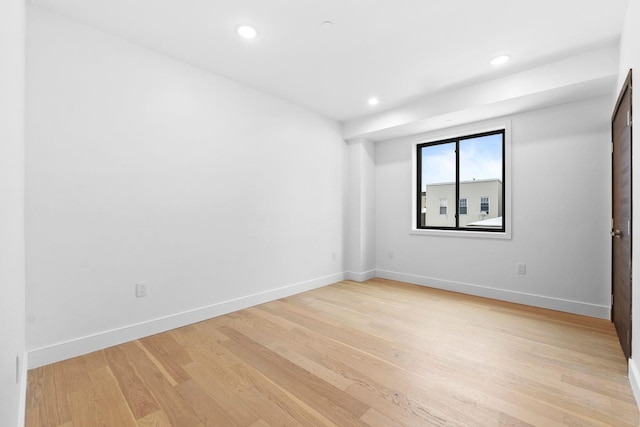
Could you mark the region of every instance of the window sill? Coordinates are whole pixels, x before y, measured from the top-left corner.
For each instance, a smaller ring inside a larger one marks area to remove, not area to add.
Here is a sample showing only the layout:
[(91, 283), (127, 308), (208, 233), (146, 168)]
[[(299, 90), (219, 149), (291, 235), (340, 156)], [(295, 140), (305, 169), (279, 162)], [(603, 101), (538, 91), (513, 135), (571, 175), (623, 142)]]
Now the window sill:
[(436, 229), (432, 230), (418, 229), (411, 229), (409, 234), (414, 235), (432, 236), (449, 237), (479, 238), (484, 239), (494, 239), (511, 240), (511, 230), (506, 230), (505, 232), (475, 231), (453, 230), (444, 230)]

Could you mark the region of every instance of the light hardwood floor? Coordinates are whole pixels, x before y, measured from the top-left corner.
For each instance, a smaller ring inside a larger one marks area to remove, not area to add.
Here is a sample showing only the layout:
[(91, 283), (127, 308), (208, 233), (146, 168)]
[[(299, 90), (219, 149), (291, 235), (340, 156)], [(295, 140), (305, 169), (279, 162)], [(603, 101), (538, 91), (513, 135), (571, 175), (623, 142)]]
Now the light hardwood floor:
[(347, 281), (30, 371), (27, 398), (27, 426), (81, 427), (172, 426), (376, 426), (638, 426), (639, 415), (626, 374), (627, 368), (611, 322), (473, 297), (378, 279), (361, 284)]

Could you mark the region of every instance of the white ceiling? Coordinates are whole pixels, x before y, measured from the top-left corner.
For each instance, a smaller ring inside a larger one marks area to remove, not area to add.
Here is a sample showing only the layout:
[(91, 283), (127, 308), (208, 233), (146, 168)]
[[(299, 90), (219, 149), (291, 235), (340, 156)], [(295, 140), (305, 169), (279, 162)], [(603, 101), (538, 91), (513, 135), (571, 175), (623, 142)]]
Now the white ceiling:
[[(615, 43), (619, 38), (629, 0), (539, 0), (531, 1), (501, 0), (379, 0), (29, 0), (33, 4), (54, 11), (165, 54), (305, 107), (340, 121), (352, 120), (424, 98), (443, 90), (481, 82)], [(241, 40), (234, 31), (239, 24), (252, 24), (260, 30), (260, 37), (251, 41)], [(513, 60), (501, 68), (490, 66), (489, 60), (500, 54), (510, 54)], [(373, 108), (366, 104), (370, 96), (380, 97), (380, 104)], [(325, 30), (321, 24), (328, 20), (334, 23), (331, 29)]]

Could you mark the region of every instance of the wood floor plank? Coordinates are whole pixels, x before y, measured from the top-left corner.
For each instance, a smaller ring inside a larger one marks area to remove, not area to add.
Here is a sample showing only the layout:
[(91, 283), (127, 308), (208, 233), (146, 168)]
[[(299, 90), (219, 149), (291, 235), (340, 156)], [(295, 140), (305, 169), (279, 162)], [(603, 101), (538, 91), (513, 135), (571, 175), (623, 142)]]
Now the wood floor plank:
[[(370, 376), (380, 372), (379, 365), (380, 361), (375, 357), (370, 364), (364, 363), (363, 354), (355, 354), (352, 366), (344, 365), (344, 355), (352, 353), (352, 349), (344, 346), (330, 339), (314, 335), (313, 337), (307, 336), (302, 330), (283, 332), (282, 341), (287, 347), (301, 355), (307, 356), (316, 363), (348, 382), (367, 383), (369, 389), (377, 387)], [(253, 330), (259, 325), (264, 325), (264, 321), (260, 323), (246, 321), (241, 323), (230, 322), (229, 324), (236, 328), (241, 329), (242, 333), (251, 337), (259, 343), (263, 337), (265, 344), (272, 342), (274, 329), (272, 325), (264, 329)], [(344, 353), (336, 352), (333, 346), (337, 346), (342, 349)], [(397, 377), (398, 383), (406, 384), (401, 377)], [(290, 355), (286, 353), (284, 356), (291, 360)], [(251, 317), (253, 313), (247, 313), (246, 317)], [(387, 396), (393, 393), (387, 391)], [(414, 426), (417, 421), (412, 420)]]
[[(392, 364), (381, 360), (375, 356), (354, 352), (352, 347), (341, 344), (335, 340), (317, 335), (309, 336), (300, 333), (296, 338), (296, 334), (286, 334), (285, 340), (292, 349), (297, 341), (300, 345), (296, 347), (296, 351), (309, 355), (333, 355), (333, 358), (318, 359), (318, 363), (326, 364), (327, 368), (333, 371), (340, 372), (344, 378), (351, 378), (347, 381), (369, 384), (367, 389), (396, 404), (400, 393), (396, 390), (408, 389), (412, 390), (403, 403), (409, 407), (417, 403), (416, 396), (423, 395), (426, 401), (427, 397), (420, 387), (411, 387), (411, 384), (426, 383), (434, 383), (433, 379), (415, 376), (410, 376), (408, 371), (399, 371)], [(441, 408), (442, 412), (454, 410), (438, 399), (441, 395), (445, 397), (446, 393), (432, 393), (437, 395), (429, 399), (432, 406)], [(270, 328), (253, 333), (259, 341), (260, 332), (266, 335)], [(486, 415), (490, 419), (497, 418), (497, 413)], [(476, 408), (475, 418), (479, 418), (480, 411)], [(243, 333), (251, 334), (249, 329), (243, 329)], [(459, 410), (460, 416), (464, 418), (464, 410)], [(366, 398), (359, 396), (361, 400)]]
[(72, 418), (77, 425), (84, 426), (96, 426), (100, 425), (101, 421), (96, 404), (96, 396), (92, 388), (87, 388), (67, 394), (68, 400), (71, 412)]
[(374, 408), (370, 408), (360, 419), (372, 427), (405, 427), (405, 425), (395, 420), (394, 420), (383, 414)]
[(353, 380), (348, 379), (332, 370), (304, 356), (285, 343), (273, 343), (267, 347), (296, 365), (339, 389), (344, 391), (353, 384)]
[(312, 427), (331, 426), (336, 425), (292, 393), (281, 387), (259, 372), (250, 366), (244, 364), (240, 364), (232, 368), (234, 371), (253, 384), (254, 388), (264, 396), (282, 411), (286, 413), (300, 425)]
[(172, 427), (172, 426), (166, 414), (161, 409), (144, 417), (138, 420), (137, 419), (137, 423), (138, 427)]
[(178, 382), (170, 372), (166, 369), (164, 364), (159, 360), (156, 357), (151, 351), (138, 340), (134, 341), (134, 343), (145, 355), (148, 359), (157, 369), (172, 386), (178, 385)]
[(640, 416), (627, 376), (627, 366), (612, 326), (608, 321), (453, 293), (382, 279), (373, 279), (363, 283), (345, 281), (37, 369), (29, 371), (25, 426), (188, 427), (229, 426), (256, 427), (282, 426), (487, 427), (639, 426)]
[[(38, 405), (39, 409), (39, 419), (42, 427), (53, 426), (58, 426), (71, 420), (71, 415), (66, 395), (67, 385), (62, 374), (62, 364), (55, 364), (42, 367), (37, 369), (36, 377), (36, 381), (31, 384), (35, 386), (37, 396), (31, 405)], [(45, 396), (54, 395), (59, 392), (62, 398), (58, 399), (45, 399)]]
[(109, 367), (105, 367), (92, 371), (89, 373), (95, 398), (95, 410), (99, 421), (97, 425), (130, 427), (128, 426), (136, 426), (136, 422), (123, 396), (116, 380)]
[(223, 408), (228, 419), (231, 420), (230, 425), (239, 426), (249, 425), (257, 421), (260, 417), (253, 408), (238, 404), (242, 399), (237, 395), (246, 389), (236, 389), (229, 387), (229, 383), (223, 378), (216, 377), (206, 366), (197, 362), (194, 362), (185, 366), (185, 370), (191, 375), (193, 379), (208, 396), (210, 400), (214, 401), (219, 407)]
[(533, 427), (532, 425), (521, 420), (504, 413), (503, 412), (500, 416), (498, 423), (498, 426), (503, 427)]
[(155, 335), (137, 340), (145, 348), (148, 353), (152, 354), (155, 360), (161, 363), (164, 369), (176, 383), (190, 380), (189, 376), (181, 369), (181, 365), (191, 362), (188, 354), (183, 347), (177, 343), (170, 332), (168, 333)]
[(94, 352), (81, 356), (85, 363), (85, 366), (88, 372), (102, 368), (108, 366), (108, 364), (104, 356), (104, 352), (102, 350)]
[(25, 427), (40, 427), (46, 425), (42, 420), (41, 422), (40, 413), (40, 406), (35, 407), (26, 409), (25, 416)]
[(91, 381), (83, 358), (73, 358), (60, 362), (58, 366), (62, 369), (60, 374), (61, 378), (60, 381), (64, 383), (64, 388), (67, 394), (91, 387)]
[(239, 426), (243, 424), (237, 420), (234, 416), (214, 399), (198, 384), (193, 380), (189, 380), (178, 385), (176, 389), (181, 396), (190, 402), (194, 414), (200, 421), (203, 425), (208, 426), (226, 425), (231, 426)]
[(158, 367), (136, 343), (127, 343), (119, 346), (125, 353), (131, 364), (135, 366), (135, 370), (144, 384), (151, 393), (154, 399), (162, 409), (173, 426), (181, 426), (190, 427), (195, 426), (200, 423), (189, 402), (180, 395)]
[(105, 357), (118, 383), (124, 397), (135, 419), (145, 418), (144, 417), (161, 409), (146, 386), (142, 382), (135, 370), (135, 366), (133, 366), (122, 349), (118, 347), (113, 347), (104, 350)]
[[(369, 384), (368, 389), (385, 398), (392, 401), (406, 394), (397, 392), (406, 388), (411, 390), (403, 401), (408, 407), (412, 405), (422, 406), (418, 403), (422, 395), (425, 402), (428, 398), (434, 408), (439, 407), (441, 412), (451, 411), (456, 412), (463, 418), (466, 411), (463, 404), (457, 404), (458, 410), (454, 409), (451, 405), (460, 402), (454, 401), (445, 402), (441, 400), (442, 395), (447, 397), (447, 393), (431, 392), (432, 397), (427, 398), (427, 393), (417, 384), (433, 384), (438, 387), (448, 387), (449, 380), (454, 381), (456, 380), (447, 373), (439, 374), (441, 377), (419, 376), (407, 370), (399, 371), (392, 356), (389, 360), (382, 360), (374, 355), (362, 354), (353, 351), (352, 347), (343, 345), (335, 340), (330, 340), (320, 336), (308, 337), (301, 336), (303, 341), (299, 351), (305, 351), (304, 348), (308, 348), (317, 354), (330, 353), (334, 356), (333, 361), (325, 359), (321, 363), (326, 363), (334, 370), (341, 372), (354, 382)], [(489, 410), (485, 417), (491, 420), (497, 417), (497, 413)], [(481, 409), (476, 407), (475, 419), (480, 417)], [(297, 340), (293, 337), (288, 337), (287, 342)], [(423, 410), (419, 409), (415, 412), (419, 413)], [(426, 415), (432, 418), (432, 413)], [(340, 361), (338, 366), (336, 360)]]
[(299, 397), (306, 396), (305, 400), (310, 402), (312, 407), (339, 425), (360, 425), (359, 418), (368, 409), (366, 405), (321, 379), (313, 375), (244, 335), (226, 326), (222, 326), (219, 330), (231, 340), (224, 342), (224, 346), (238, 354), (254, 368), (262, 373), (281, 386), (289, 390)]
[[(241, 316), (234, 316), (228, 324), (231, 327), (278, 354), (284, 357), (289, 361), (338, 388), (344, 390), (348, 387), (353, 384), (353, 381), (347, 378), (303, 355), (291, 341), (293, 329), (277, 327), (282, 323), (275, 317), (269, 318), (267, 313), (261, 310), (245, 310)], [(267, 315), (267, 317), (261, 317), (261, 315)]]
[(277, 405), (270, 395), (266, 395), (254, 387), (242, 393), (242, 401), (253, 408), (255, 413), (262, 417), (257, 422), (261, 421), (268, 425), (279, 426), (292, 426), (292, 427), (301, 425), (292, 415), (281, 407)]

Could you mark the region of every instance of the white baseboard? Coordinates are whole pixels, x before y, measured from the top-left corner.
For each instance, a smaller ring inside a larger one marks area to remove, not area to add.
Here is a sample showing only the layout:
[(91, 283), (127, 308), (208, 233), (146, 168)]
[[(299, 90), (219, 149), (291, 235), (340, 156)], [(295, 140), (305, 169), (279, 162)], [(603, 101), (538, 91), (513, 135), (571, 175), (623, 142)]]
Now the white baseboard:
[(376, 277), (376, 270), (372, 270), (368, 271), (359, 273), (353, 272), (346, 272), (345, 276), (346, 280), (350, 280), (358, 282), (363, 282), (367, 280), (372, 279)]
[(464, 283), (449, 281), (427, 277), (377, 269), (376, 274), (378, 277), (445, 290), (521, 304), (560, 311), (593, 317), (606, 319), (610, 319), (610, 307), (605, 305), (599, 305), (550, 297), (494, 288)]
[[(28, 351), (23, 364), (24, 369), (31, 369), (92, 352), (137, 339), (169, 330), (302, 292), (329, 285), (346, 279), (361, 282), (378, 277), (446, 290), (544, 308), (607, 319), (610, 319), (610, 307), (512, 291), (443, 280), (422, 276), (383, 270), (372, 270), (359, 273), (351, 272), (339, 273), (242, 297), (163, 317), (83, 337)], [(23, 380), (26, 388), (26, 372)]]
[(24, 427), (26, 420), (26, 398), (28, 379), (28, 355), (25, 350), (21, 358), (21, 366), (19, 367), (20, 373), (20, 394), (17, 425), (19, 427)]
[(628, 375), (632, 390), (634, 394), (635, 399), (638, 406), (640, 409), (640, 372), (632, 357), (628, 362)]
[(335, 274), (234, 299), (217, 303), (191, 310), (103, 332), (28, 351), (28, 369), (32, 369), (137, 339), (166, 331), (271, 301), (328, 285), (344, 280), (346, 276), (345, 272)]

